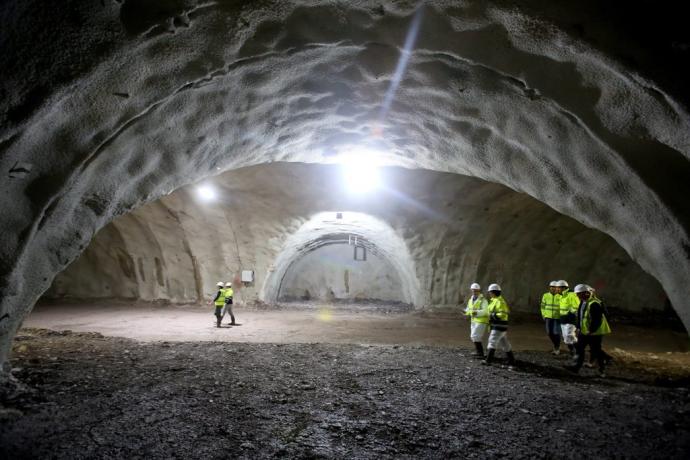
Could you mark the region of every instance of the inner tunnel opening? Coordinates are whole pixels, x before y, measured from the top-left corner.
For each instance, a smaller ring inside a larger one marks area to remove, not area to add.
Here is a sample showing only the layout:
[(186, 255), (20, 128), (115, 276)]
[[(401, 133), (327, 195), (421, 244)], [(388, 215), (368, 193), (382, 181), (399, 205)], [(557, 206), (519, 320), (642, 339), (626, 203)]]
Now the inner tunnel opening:
[[(400, 277), (391, 263), (375, 246), (360, 235), (350, 234), (329, 234), (309, 243), (301, 256), (292, 262), (286, 270), (279, 287), (277, 301), (282, 302), (311, 301), (347, 304), (362, 303), (405, 304), (403, 284)], [(342, 219), (342, 213), (334, 213), (341, 216), (336, 218)]]

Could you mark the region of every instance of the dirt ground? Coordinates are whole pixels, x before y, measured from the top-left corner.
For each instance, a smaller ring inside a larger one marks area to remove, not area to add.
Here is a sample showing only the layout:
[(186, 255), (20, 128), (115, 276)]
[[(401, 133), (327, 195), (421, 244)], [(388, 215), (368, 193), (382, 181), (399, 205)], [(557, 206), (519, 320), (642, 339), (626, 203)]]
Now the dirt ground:
[[(214, 329), (207, 313), (190, 308), (157, 308), (139, 314), (150, 315), (151, 335), (142, 341), (143, 318), (108, 312), (87, 314), (88, 310), (64, 310), (36, 311), (16, 338), (13, 349), (13, 375), (29, 388), (6, 396), (0, 407), (0, 458), (494, 458), (503, 457), (520, 458), (686, 458), (690, 448), (690, 368), (685, 338), (662, 331), (645, 331), (664, 340), (640, 337), (635, 346), (619, 347), (611, 340), (606, 346), (615, 359), (604, 380), (587, 368), (577, 377), (562, 369), (568, 358), (549, 354), (538, 337), (539, 325), (517, 324), (513, 328), (518, 364), (513, 370), (501, 363), (486, 368), (470, 356), (464, 323), (409, 314), (371, 315), (367, 313), (308, 311), (236, 312), (241, 327)], [(113, 328), (131, 338), (104, 336), (97, 332), (75, 332), (93, 327), (96, 316), (104, 320), (100, 327)], [(45, 321), (57, 329), (69, 321), (73, 333), (35, 328)], [(175, 335), (178, 320), (187, 333)], [(338, 329), (358, 332), (346, 343), (347, 334)], [(168, 334), (177, 340), (159, 338), (153, 333)], [(320, 333), (306, 333), (319, 324)], [(317, 315), (308, 328), (306, 320)]]
[[(124, 337), (144, 341), (230, 341), (268, 343), (315, 343), (393, 344), (430, 345), (447, 347), (472, 346), (469, 337), (469, 323), (457, 313), (448, 312), (428, 314), (418, 314), (397, 306), (372, 304), (354, 305), (289, 304), (282, 307), (261, 310), (235, 307), (234, 311), (241, 326), (228, 327), (229, 317), (224, 320), (222, 330), (214, 327), (213, 307), (179, 306), (154, 306), (149, 303), (136, 304), (120, 302), (109, 303), (45, 305), (37, 307), (25, 321), (23, 326), (80, 332), (98, 332), (107, 336)], [(690, 348), (688, 333), (663, 329), (624, 325), (615, 322), (613, 334), (606, 338), (605, 346), (629, 351), (656, 353), (664, 355), (668, 352), (687, 352)], [(550, 345), (541, 320), (516, 314), (511, 316), (510, 340), (516, 349), (549, 349)]]

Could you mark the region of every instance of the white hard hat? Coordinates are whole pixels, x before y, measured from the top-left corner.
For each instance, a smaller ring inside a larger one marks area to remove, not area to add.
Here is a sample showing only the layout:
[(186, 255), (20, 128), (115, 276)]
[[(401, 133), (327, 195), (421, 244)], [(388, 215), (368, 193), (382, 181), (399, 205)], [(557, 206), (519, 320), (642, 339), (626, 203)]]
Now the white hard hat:
[(589, 292), (591, 288), (588, 285), (584, 284), (579, 284), (575, 286), (574, 291), (576, 294), (585, 292)]
[(499, 285), (494, 283), (495, 284), (490, 284), (488, 288), (488, 291), (500, 291), (502, 290), (500, 286)]
[(560, 280), (556, 283), (558, 283), (558, 287), (569, 287), (568, 283), (564, 280)]
[(481, 288), (481, 286), (477, 283), (472, 283), (470, 287), (471, 290), (480, 290)]
[(227, 287), (231, 287), (232, 286), (232, 282), (228, 282), (224, 285)]
[(549, 282), (549, 287), (559, 287), (559, 285), (558, 281), (554, 281), (556, 280)]
[(224, 286), (224, 283), (223, 282), (219, 282), (218, 281), (217, 286), (222, 287)]

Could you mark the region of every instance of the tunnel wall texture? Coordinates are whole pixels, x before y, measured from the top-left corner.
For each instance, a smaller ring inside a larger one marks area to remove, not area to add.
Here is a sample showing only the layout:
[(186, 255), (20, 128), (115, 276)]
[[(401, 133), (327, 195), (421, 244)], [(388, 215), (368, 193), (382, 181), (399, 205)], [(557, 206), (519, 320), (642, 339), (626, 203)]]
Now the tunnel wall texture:
[[(340, 154), (364, 146), (381, 151), (380, 161), (397, 165), (453, 172), (479, 177), (527, 193), (558, 211), (613, 237), (632, 258), (661, 282), (686, 326), (690, 326), (690, 250), (688, 218), (690, 126), (687, 110), (688, 32), (683, 23), (682, 2), (637, 6), (628, 2), (477, 1), (377, 2), (264, 1), (256, 2), (170, 0), (41, 2), (26, 0), (2, 2), (0, 41), (0, 166), (6, 175), (0, 196), (4, 216), (0, 226), (0, 362), (6, 362), (11, 338), (39, 296), (49, 287), (54, 276), (79, 255), (95, 232), (114, 217), (202, 177), (238, 167), (275, 161), (334, 162)], [(403, 49), (409, 30), (419, 30), (409, 48)]]
[[(537, 313), (537, 304), (549, 280), (565, 278), (572, 283), (586, 282), (595, 286), (608, 305), (632, 312), (664, 309), (665, 294), (658, 282), (639, 267), (611, 237), (560, 214), (527, 195), (478, 179), (455, 174), (382, 167), (383, 187), (364, 195), (349, 195), (339, 166), (275, 163), (230, 171), (202, 183), (217, 190), (218, 200), (206, 204), (196, 195), (196, 187), (186, 187), (117, 219), (102, 229), (79, 259), (58, 275), (45, 297), (56, 299), (133, 298), (150, 301), (163, 300), (179, 303), (198, 303), (214, 295), (216, 281), (235, 281), (236, 303), (275, 302), (283, 295), (298, 300), (308, 288), (313, 298), (329, 299), (331, 289), (335, 298), (354, 298), (358, 292), (353, 254), (353, 246), (345, 246), (345, 254), (323, 259), (322, 251), (335, 241), (348, 241), (348, 236), (359, 236), (358, 244), (372, 246), (381, 262), (378, 278), (363, 280), (361, 298), (402, 301), (420, 308), (457, 307), (466, 301), (469, 284), (478, 280), (486, 288), (490, 282), (499, 281), (514, 310)], [(247, 287), (238, 282), (242, 269), (255, 271), (255, 282)], [(348, 296), (344, 288), (345, 269), (352, 285)], [(123, 229), (131, 229), (124, 240)], [(194, 289), (200, 284), (201, 297)]]

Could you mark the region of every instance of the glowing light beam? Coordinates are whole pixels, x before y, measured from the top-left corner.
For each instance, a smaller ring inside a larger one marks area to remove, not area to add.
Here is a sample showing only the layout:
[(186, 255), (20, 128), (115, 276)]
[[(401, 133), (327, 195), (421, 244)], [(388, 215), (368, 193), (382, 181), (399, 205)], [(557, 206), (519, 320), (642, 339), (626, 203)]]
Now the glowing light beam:
[(394, 98), (398, 87), (402, 79), (412, 53), (413, 48), (417, 38), (423, 13), (423, 6), (420, 6), (416, 11), (407, 34), (404, 46), (394, 74), (393, 78), (385, 96), (384, 101), (379, 116), (379, 121), (381, 124), (386, 117)]

